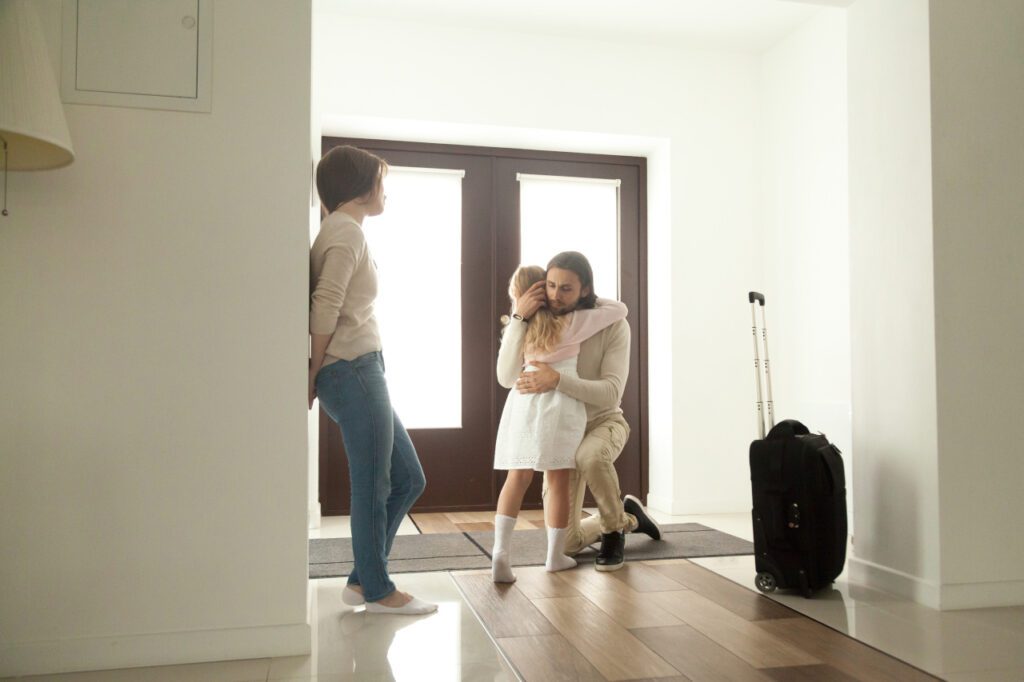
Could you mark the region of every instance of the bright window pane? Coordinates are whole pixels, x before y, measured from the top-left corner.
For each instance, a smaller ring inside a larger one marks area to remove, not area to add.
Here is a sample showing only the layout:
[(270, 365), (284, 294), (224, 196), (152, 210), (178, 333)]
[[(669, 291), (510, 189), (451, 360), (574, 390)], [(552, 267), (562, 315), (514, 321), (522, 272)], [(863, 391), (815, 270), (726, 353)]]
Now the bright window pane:
[[(407, 428), (461, 428), (462, 405), (461, 260), (462, 171), (391, 167), (385, 179), (386, 209), (382, 215), (365, 219), (364, 230), (372, 254), (378, 266), (379, 290), (375, 311), (380, 329), (389, 390), (394, 407)], [(450, 378), (436, 381), (439, 372)]]
[(598, 296), (609, 298), (619, 298), (619, 181), (591, 178), (577, 178), (520, 174), (521, 263), (545, 266), (554, 255), (565, 250), (582, 252), (590, 262), (594, 272), (594, 289)]

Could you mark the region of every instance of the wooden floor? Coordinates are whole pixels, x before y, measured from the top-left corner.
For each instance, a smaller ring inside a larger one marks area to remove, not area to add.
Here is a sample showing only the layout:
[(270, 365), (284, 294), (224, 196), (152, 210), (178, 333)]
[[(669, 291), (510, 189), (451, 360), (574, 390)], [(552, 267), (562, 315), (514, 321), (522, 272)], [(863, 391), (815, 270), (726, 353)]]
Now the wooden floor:
[[(493, 523), (495, 512), (491, 511), (477, 512), (417, 513), (409, 515), (421, 533), (447, 533), (467, 531), (494, 530)], [(543, 510), (523, 510), (519, 513), (515, 530), (521, 530), (539, 528), (545, 528)]]
[[(488, 571), (471, 571), (452, 574), (483, 624), (526, 681), (580, 680), (765, 681), (838, 681), (931, 680), (937, 679), (684, 559), (629, 563), (613, 573), (597, 573), (591, 564), (551, 575), (540, 567), (516, 568), (518, 579), (514, 585), (495, 585)], [(458, 529), (459, 521), (448, 519)]]

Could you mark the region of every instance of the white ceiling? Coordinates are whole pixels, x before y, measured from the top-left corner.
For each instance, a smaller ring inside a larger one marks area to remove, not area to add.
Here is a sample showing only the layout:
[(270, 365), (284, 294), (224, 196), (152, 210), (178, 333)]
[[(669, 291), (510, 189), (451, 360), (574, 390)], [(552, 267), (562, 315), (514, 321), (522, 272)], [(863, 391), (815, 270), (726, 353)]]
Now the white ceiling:
[(844, 8), (854, 0), (318, 0), (317, 16), (322, 18), (355, 17), (410, 21), (415, 23), (505, 30), (627, 42), (728, 50), (760, 52), (770, 47), (824, 7)]

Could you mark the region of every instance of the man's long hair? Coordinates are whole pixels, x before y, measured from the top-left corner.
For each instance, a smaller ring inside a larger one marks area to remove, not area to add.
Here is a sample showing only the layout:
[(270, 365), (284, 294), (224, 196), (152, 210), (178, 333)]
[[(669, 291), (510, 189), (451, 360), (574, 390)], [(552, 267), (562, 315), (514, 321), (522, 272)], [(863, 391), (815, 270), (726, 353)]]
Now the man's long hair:
[(546, 267), (549, 272), (552, 268), (570, 270), (578, 275), (581, 285), (581, 289), (589, 289), (589, 293), (581, 296), (575, 309), (591, 309), (595, 307), (597, 298), (593, 285), (593, 274), (591, 266), (587, 258), (581, 253), (574, 251), (566, 251), (558, 254), (551, 259)]

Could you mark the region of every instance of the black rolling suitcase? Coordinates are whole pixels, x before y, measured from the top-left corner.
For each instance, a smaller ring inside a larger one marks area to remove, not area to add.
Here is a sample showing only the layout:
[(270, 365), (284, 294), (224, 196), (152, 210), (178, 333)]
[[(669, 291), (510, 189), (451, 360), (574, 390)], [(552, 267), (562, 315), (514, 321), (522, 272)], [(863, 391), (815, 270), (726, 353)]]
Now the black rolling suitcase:
[[(764, 296), (756, 292), (749, 293), (752, 312), (759, 439), (752, 442), (749, 454), (753, 504), (752, 512), (757, 588), (766, 594), (778, 588), (798, 589), (806, 597), (832, 583), (843, 570), (847, 541), (846, 494), (844, 467), (840, 451), (822, 434), (811, 434), (806, 426), (795, 420), (785, 420), (775, 425), (764, 313)], [(766, 405), (770, 431), (765, 431), (756, 312), (759, 303), (762, 311), (762, 341), (764, 345), (764, 369), (768, 399)]]

